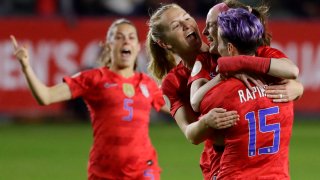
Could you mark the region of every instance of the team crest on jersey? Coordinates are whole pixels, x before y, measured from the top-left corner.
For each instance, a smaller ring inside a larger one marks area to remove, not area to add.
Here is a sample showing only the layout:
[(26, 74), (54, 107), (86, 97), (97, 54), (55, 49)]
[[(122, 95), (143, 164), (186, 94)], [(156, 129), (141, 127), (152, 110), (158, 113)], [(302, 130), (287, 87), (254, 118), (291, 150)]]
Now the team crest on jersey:
[(122, 87), (123, 85), (123, 91), (126, 96), (130, 98), (134, 96), (135, 94), (135, 90), (133, 85), (128, 83), (123, 83)]
[(148, 89), (146, 85), (141, 83), (142, 84), (139, 84), (142, 94), (147, 98), (149, 97), (149, 93)]
[(193, 77), (199, 73), (201, 71), (202, 65), (200, 61), (196, 61), (192, 69), (191, 76)]

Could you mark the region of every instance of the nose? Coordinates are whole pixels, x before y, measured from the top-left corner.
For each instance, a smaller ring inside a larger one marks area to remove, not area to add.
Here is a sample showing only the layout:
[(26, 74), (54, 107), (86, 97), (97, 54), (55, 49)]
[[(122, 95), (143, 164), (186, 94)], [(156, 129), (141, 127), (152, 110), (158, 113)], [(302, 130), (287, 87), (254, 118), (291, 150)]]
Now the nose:
[(190, 25), (186, 22), (185, 21), (181, 21), (180, 23), (183, 28), (183, 30), (188, 30), (190, 27)]
[(129, 43), (130, 39), (129, 37), (124, 37), (124, 41), (122, 41), (126, 44)]
[(207, 26), (205, 26), (205, 27), (202, 32), (202, 33), (204, 36), (208, 36), (209, 34)]

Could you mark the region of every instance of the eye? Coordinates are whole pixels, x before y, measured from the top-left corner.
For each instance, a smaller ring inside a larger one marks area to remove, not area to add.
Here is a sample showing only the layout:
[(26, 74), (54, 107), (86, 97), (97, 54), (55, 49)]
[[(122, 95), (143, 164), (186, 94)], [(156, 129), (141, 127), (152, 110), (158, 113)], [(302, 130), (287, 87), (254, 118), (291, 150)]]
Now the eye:
[(178, 28), (180, 25), (179, 23), (174, 23), (176, 24), (172, 25), (172, 29), (174, 30)]
[(117, 35), (115, 36), (115, 40), (120, 40), (122, 37), (123, 36)]
[(130, 36), (129, 38), (130, 40), (134, 40), (138, 38), (135, 36)]

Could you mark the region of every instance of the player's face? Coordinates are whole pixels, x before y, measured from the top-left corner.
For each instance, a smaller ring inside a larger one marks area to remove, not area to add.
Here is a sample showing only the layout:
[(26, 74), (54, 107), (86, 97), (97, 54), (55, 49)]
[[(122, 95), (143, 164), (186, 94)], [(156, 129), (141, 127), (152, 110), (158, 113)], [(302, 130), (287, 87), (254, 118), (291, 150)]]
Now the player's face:
[(199, 51), (202, 43), (198, 26), (195, 20), (190, 15), (180, 8), (175, 7), (171, 8), (164, 12), (160, 19), (160, 22), (163, 27), (165, 37), (162, 40), (164, 44), (166, 44), (167, 48), (178, 54), (195, 51)]
[(127, 68), (131, 68), (133, 69), (136, 59), (140, 50), (140, 44), (138, 38), (137, 32), (135, 27), (129, 24), (124, 23), (118, 25), (114, 27), (113, 34), (113, 35), (108, 43), (110, 46), (111, 57), (112, 61), (111, 65), (120, 69)]
[(217, 30), (217, 19), (220, 12), (215, 8), (211, 8), (208, 13), (207, 16), (206, 21), (206, 25), (204, 30), (203, 31), (203, 35), (205, 35), (206, 36), (209, 43), (209, 52), (212, 53), (218, 53), (218, 49)]

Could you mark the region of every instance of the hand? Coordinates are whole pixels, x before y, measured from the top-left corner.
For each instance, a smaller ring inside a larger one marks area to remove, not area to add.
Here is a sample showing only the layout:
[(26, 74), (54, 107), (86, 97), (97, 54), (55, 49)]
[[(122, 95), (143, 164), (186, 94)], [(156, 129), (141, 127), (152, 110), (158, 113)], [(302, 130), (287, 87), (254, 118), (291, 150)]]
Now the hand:
[(29, 65), (29, 57), (27, 49), (23, 46), (24, 47), (19, 47), (17, 42), (14, 36), (12, 34), (10, 37), (12, 41), (14, 48), (14, 54), (18, 60), (19, 60), (23, 67), (25, 67)]
[(259, 88), (263, 88), (265, 83), (257, 77), (255, 77), (255, 76), (242, 73), (238, 73), (240, 74), (235, 74), (234, 77), (242, 81), (247, 87), (248, 88), (252, 91), (253, 91), (253, 88), (250, 83), (251, 82), (256, 86), (261, 87)]
[(216, 129), (223, 129), (228, 128), (234, 126), (239, 119), (239, 116), (236, 111), (226, 111), (225, 109), (221, 108), (215, 108), (211, 110), (208, 113), (203, 116), (205, 124), (209, 127)]
[(271, 85), (266, 87), (266, 91), (265, 92), (268, 98), (274, 99), (273, 100), (273, 102), (286, 102), (298, 99), (302, 96), (303, 92), (304, 89), (302, 84), (295, 80), (283, 80), (279, 82), (278, 85)]

